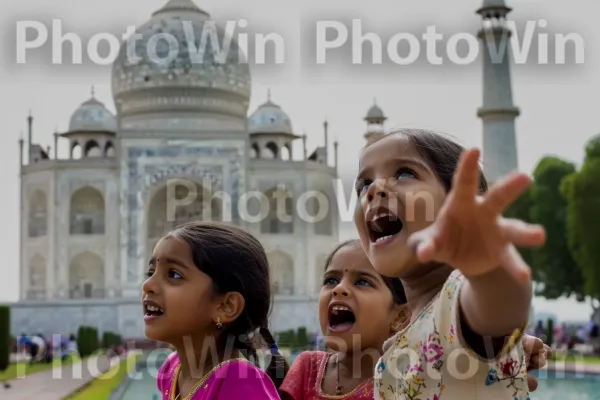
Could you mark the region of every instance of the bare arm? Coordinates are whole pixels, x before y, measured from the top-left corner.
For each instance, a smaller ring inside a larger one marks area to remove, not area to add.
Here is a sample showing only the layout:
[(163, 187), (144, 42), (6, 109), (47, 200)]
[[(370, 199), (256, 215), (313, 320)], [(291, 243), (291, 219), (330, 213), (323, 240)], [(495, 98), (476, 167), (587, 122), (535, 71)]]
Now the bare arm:
[[(466, 280), (460, 294), (461, 319), (463, 323), (463, 334), (468, 344), (483, 357), (495, 356), (503, 347), (507, 338), (513, 334), (515, 330), (524, 328), (528, 321), (532, 294), (531, 282), (519, 282), (504, 268), (498, 268), (481, 276), (471, 277)], [(493, 355), (486, 351), (486, 343), (493, 343)]]

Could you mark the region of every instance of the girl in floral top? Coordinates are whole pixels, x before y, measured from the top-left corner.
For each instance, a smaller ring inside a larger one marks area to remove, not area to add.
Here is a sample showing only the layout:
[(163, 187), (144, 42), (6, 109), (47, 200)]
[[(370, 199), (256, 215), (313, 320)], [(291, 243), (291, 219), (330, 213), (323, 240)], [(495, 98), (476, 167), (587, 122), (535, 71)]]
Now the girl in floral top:
[(532, 293), (529, 269), (516, 250), (516, 246), (533, 247), (544, 244), (544, 228), (503, 218), (502, 214), (530, 184), (527, 175), (515, 173), (499, 181), (489, 190), (478, 165), (480, 154), (478, 150), (466, 150), (446, 137), (427, 131), (406, 129), (376, 138), (368, 144), (361, 156), (356, 188), (360, 201), (355, 213), (355, 221), (363, 248), (375, 269), (382, 275), (401, 278), (411, 309), (411, 322), (385, 343), (384, 353), (376, 367), (374, 385), (375, 399), (432, 400), (497, 399), (528, 400), (526, 361), (522, 344), (522, 332), (528, 321)]

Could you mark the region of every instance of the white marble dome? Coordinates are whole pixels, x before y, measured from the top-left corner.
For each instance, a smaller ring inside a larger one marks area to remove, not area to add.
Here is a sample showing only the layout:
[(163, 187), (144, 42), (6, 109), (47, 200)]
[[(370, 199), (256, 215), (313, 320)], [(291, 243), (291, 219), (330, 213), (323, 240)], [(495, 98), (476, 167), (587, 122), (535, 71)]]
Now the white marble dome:
[(381, 108), (375, 104), (368, 110), (366, 117), (366, 119), (384, 119), (386, 118)]
[[(112, 76), (112, 90), (118, 114), (126, 118), (130, 116), (146, 117), (154, 115), (192, 113), (196, 115), (216, 115), (222, 118), (232, 117), (246, 120), (251, 88), (251, 79), (248, 63), (239, 61), (237, 41), (232, 40), (225, 59), (221, 62), (212, 50), (210, 36), (206, 35), (206, 46), (200, 45), (203, 29), (209, 29), (212, 23), (209, 14), (197, 7), (192, 0), (170, 0), (165, 6), (154, 13), (149, 21), (135, 31), (142, 36), (134, 42), (129, 40), (123, 43), (118, 57), (113, 65)], [(216, 29), (220, 46), (223, 45), (224, 29), (217, 25)], [(172, 59), (167, 64), (160, 59)], [(198, 52), (202, 46), (206, 50)]]
[(100, 102), (94, 98), (91, 99), (83, 103), (71, 116), (69, 127), (69, 131), (74, 132), (92, 131), (95, 132), (117, 132), (117, 124), (115, 116)]
[(280, 106), (274, 103), (269, 98), (269, 100), (257, 108), (257, 110), (250, 116), (248, 124), (249, 134), (259, 133), (274, 133), (293, 134), (293, 131), (291, 121), (288, 115), (282, 110)]

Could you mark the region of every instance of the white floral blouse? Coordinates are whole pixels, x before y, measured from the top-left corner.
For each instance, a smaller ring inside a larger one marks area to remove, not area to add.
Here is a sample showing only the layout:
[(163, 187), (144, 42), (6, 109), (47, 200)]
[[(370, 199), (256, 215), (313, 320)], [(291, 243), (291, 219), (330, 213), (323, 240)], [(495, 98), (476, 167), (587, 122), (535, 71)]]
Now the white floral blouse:
[(526, 363), (521, 340), (521, 332), (513, 335), (504, 349), (496, 359), (485, 360), (472, 351), (464, 341), (461, 335), (459, 312), (459, 291), (464, 278), (457, 269), (451, 274), (442, 290), (412, 323), (387, 341), (384, 346), (384, 353), (377, 365), (374, 380), (374, 399), (399, 400), (465, 400), (486, 399), (530, 400), (527, 384)]

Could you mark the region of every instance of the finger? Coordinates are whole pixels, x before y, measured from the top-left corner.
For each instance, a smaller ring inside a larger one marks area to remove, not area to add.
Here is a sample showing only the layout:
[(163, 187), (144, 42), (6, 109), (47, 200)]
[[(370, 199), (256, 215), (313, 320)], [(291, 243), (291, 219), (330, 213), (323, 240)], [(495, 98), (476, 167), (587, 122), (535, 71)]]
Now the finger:
[(553, 353), (552, 350), (552, 348), (546, 344), (544, 344), (544, 348), (546, 357), (547, 360), (551, 358)]
[(479, 149), (471, 149), (469, 150), (465, 150), (461, 155), (453, 179), (452, 196), (458, 198), (461, 202), (468, 201), (473, 202), (475, 197), (479, 191), (479, 187), (480, 175), (478, 161), (479, 163), (480, 153)]
[(409, 237), (408, 242), (409, 247), (415, 251), (417, 258), (419, 262), (428, 262), (432, 260), (436, 257), (437, 250), (439, 247), (437, 244), (437, 230), (434, 225), (415, 233)]
[(528, 374), (527, 376), (527, 380), (528, 388), (530, 392), (534, 392), (537, 388), (538, 387), (538, 383), (537, 379), (533, 376)]
[(506, 239), (517, 247), (537, 247), (543, 245), (546, 239), (545, 230), (543, 226), (535, 224), (529, 224), (517, 219), (504, 219), (504, 218), (499, 221)]
[(501, 214), (530, 186), (531, 180), (527, 175), (520, 173), (514, 173), (509, 175), (491, 187), (485, 197), (484, 204), (495, 213)]
[(546, 359), (545, 355), (539, 354), (535, 354), (530, 357), (530, 358), (527, 364), (527, 370), (530, 371), (537, 370), (543, 368), (546, 364)]
[(528, 356), (533, 356), (531, 355), (538, 354), (544, 347), (544, 343), (540, 338), (533, 336), (525, 334), (523, 337), (523, 344), (524, 350)]
[(526, 282), (531, 280), (531, 271), (529, 267), (525, 262), (515, 247), (512, 244), (507, 247), (506, 251), (502, 254), (501, 259), (501, 264), (503, 268), (519, 282)]

